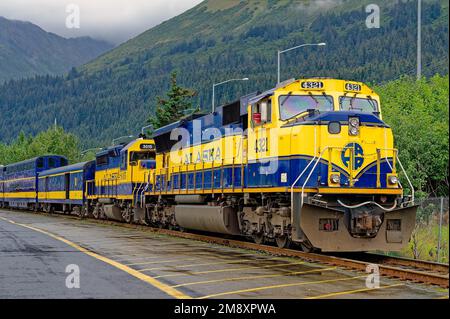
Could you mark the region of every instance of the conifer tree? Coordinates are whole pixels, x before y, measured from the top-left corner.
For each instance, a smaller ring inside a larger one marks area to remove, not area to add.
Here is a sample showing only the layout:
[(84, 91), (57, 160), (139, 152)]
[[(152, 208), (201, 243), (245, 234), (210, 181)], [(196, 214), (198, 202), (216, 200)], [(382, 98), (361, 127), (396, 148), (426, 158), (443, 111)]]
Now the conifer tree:
[(177, 73), (172, 71), (171, 78), (171, 86), (166, 94), (166, 98), (157, 96), (157, 107), (154, 115), (150, 117), (148, 122), (153, 125), (153, 128), (156, 129), (172, 123), (178, 121), (188, 113), (192, 113), (194, 111), (191, 100), (197, 93), (190, 89), (184, 88), (178, 85), (177, 80)]

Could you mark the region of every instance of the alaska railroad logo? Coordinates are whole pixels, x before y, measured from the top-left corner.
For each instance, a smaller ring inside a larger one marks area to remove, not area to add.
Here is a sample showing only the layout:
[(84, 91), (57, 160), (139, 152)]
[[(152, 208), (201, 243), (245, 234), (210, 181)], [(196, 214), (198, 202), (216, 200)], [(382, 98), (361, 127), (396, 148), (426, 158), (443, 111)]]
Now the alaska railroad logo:
[(346, 145), (342, 151), (341, 155), (341, 159), (344, 165), (348, 168), (350, 168), (351, 157), (352, 155), (353, 150), (354, 150), (353, 159), (353, 169), (356, 170), (362, 167), (362, 166), (364, 162), (364, 154), (363, 149), (361, 145), (357, 143), (350, 143)]

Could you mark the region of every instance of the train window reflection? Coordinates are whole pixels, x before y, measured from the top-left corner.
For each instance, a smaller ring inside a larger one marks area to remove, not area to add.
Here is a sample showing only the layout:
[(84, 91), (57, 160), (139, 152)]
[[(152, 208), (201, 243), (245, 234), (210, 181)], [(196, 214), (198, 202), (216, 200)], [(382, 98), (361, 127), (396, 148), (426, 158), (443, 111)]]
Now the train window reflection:
[(345, 111), (352, 110), (356, 110), (368, 113), (378, 112), (378, 105), (377, 101), (373, 99), (363, 98), (359, 98), (346, 96), (342, 96), (341, 98), (340, 96), (340, 109)]
[(305, 112), (310, 109), (317, 110), (321, 112), (332, 111), (333, 109), (333, 100), (331, 96), (321, 95), (286, 95), (279, 97), (279, 102), (280, 116), (281, 120), (287, 120), (292, 118)]
[(142, 160), (148, 160), (155, 159), (155, 152), (151, 151), (153, 152), (131, 152), (130, 157), (130, 162), (136, 162)]

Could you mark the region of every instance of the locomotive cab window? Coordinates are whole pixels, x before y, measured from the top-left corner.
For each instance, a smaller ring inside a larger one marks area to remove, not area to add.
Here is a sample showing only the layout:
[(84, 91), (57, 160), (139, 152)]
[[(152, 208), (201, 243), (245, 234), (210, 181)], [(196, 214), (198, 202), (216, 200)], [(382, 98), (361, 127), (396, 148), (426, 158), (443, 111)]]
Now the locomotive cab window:
[(251, 108), (252, 110), (252, 122), (253, 126), (258, 126), (266, 124), (271, 122), (272, 110), (272, 106), (271, 99), (263, 99), (257, 103), (253, 104)]
[(107, 165), (109, 161), (109, 159), (108, 154), (104, 154), (106, 155), (98, 156), (96, 159), (96, 165), (99, 166)]
[(279, 97), (279, 101), (280, 117), (281, 120), (288, 120), (297, 117), (309, 111), (307, 110), (317, 110), (320, 112), (333, 111), (333, 97), (326, 95), (310, 95), (284, 95)]
[(364, 98), (347, 96), (341, 96), (339, 100), (340, 100), (340, 109), (345, 111), (354, 110), (361, 111), (367, 113), (378, 113), (379, 111), (378, 104), (376, 100), (368, 98)]
[(120, 167), (122, 170), (126, 170), (127, 168), (127, 158), (128, 152), (126, 151), (122, 153), (121, 154), (121, 162)]
[(156, 155), (154, 151), (146, 151), (144, 152), (131, 152), (130, 155), (130, 162), (135, 162), (143, 160), (154, 160)]

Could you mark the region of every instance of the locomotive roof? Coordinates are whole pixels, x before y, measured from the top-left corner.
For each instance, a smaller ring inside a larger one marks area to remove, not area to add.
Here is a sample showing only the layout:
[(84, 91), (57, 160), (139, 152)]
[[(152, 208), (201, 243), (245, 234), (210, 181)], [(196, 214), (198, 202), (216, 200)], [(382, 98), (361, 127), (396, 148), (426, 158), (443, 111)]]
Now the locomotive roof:
[(249, 100), (256, 96), (261, 92), (254, 92), (247, 95), (241, 97), (240, 99), (227, 104), (216, 107), (215, 112), (205, 113), (195, 113), (183, 118), (176, 122), (167, 125), (155, 130), (152, 136), (155, 140), (158, 137), (171, 132), (173, 129), (181, 127), (188, 128), (190, 127), (189, 123), (197, 119), (202, 121), (202, 129), (205, 129), (209, 127), (215, 127), (219, 128), (224, 126), (223, 121), (224, 114), (226, 113), (230, 107), (235, 107), (240, 109), (238, 111), (240, 116), (247, 115), (247, 107)]
[(123, 148), (126, 145), (122, 144), (120, 144), (118, 145), (112, 146), (105, 148), (100, 151), (96, 153), (96, 157), (97, 157), (109, 154), (109, 152), (113, 151), (116, 155), (117, 156), (118, 156), (120, 152)]
[(88, 162), (83, 162), (65, 166), (60, 167), (40, 172), (39, 175), (40, 177), (70, 172), (75, 171), (77, 171), (85, 169), (89, 164), (93, 164), (95, 162), (93, 161), (86, 161)]
[(65, 156), (57, 155), (50, 154), (50, 155), (39, 156), (35, 157), (25, 160), (7, 165), (3, 166), (7, 168), (18, 166), (16, 165), (19, 165), (26, 164), (35, 162), (36, 161), (40, 158), (44, 158), (55, 157), (67, 159)]

